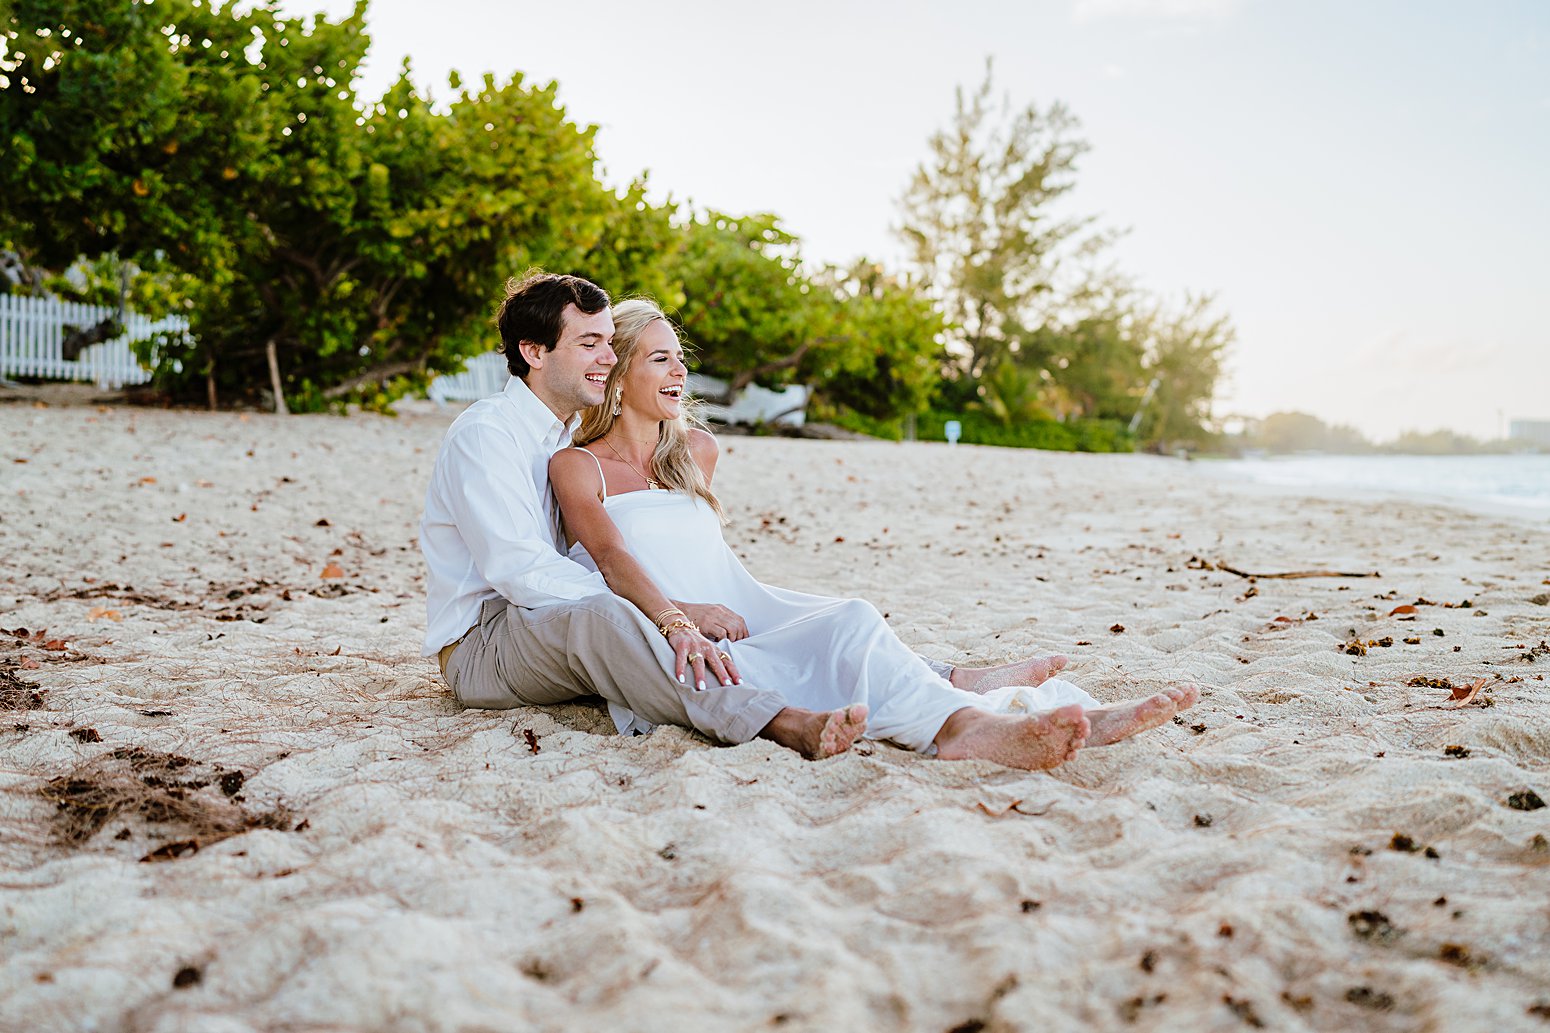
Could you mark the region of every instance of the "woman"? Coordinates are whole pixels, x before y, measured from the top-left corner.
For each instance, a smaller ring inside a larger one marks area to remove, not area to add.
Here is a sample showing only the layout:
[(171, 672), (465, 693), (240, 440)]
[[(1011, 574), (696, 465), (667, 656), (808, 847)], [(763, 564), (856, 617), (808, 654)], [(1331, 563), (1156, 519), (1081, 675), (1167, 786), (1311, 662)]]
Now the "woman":
[[(683, 395), (687, 372), (677, 331), (653, 303), (631, 299), (614, 308), (616, 364), (608, 374), (605, 403), (584, 412), (573, 446), (554, 455), (549, 470), (574, 560), (601, 572), (612, 589), (654, 620), (677, 652), (679, 680), (691, 674), (703, 690), (707, 667), (718, 677), (779, 689), (790, 706), (844, 714), (825, 752), (843, 751), (859, 733), (943, 757), (980, 757), (1028, 769), (1050, 768), (1070, 758), (1081, 745), (1105, 745), (1164, 722), (1199, 696), (1192, 686), (1105, 708), (1071, 683), (1052, 679), (1037, 687), (1006, 686), (981, 695), (954, 687), (900, 642), (874, 607), (862, 600), (827, 598), (763, 585), (750, 576), (721, 536), (722, 509), (710, 487), (719, 453), (713, 436), (690, 424)], [(714, 643), (672, 606), (668, 597), (720, 603), (740, 615), (747, 631)], [(613, 709), (621, 731), (637, 726), (632, 713)]]

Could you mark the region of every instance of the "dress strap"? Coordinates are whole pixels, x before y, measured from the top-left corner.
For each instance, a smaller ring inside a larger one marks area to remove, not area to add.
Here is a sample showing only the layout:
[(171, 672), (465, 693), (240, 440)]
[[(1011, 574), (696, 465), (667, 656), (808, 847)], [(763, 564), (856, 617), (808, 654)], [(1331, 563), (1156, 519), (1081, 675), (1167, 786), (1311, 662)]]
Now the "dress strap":
[(574, 446), (592, 457), (597, 466), (603, 489), (603, 498), (606, 502), (608, 495), (606, 481), (606, 476), (603, 471), (600, 461), (596, 455), (589, 450), (582, 446)]

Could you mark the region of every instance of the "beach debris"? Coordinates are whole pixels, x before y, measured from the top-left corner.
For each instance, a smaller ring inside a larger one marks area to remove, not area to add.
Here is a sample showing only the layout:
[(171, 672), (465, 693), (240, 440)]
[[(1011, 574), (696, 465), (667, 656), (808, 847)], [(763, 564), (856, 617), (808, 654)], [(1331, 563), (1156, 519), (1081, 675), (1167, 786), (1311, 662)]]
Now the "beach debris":
[(1550, 1021), (1550, 1000), (1545, 1001), (1540, 1001), (1527, 1007), (1526, 1013), (1546, 1021)]
[(1349, 655), (1365, 656), (1367, 652), (1367, 646), (1359, 639), (1354, 638), (1337, 646), (1337, 650)]
[(1485, 966), (1486, 960), (1483, 956), (1477, 955), (1466, 945), (1450, 942), (1446, 942), (1440, 945), (1438, 957), (1443, 962), (1467, 969), (1477, 969)]
[(1445, 745), (1443, 752), (1446, 757), (1457, 759), (1463, 759), (1469, 757), (1471, 751), (1466, 747), (1462, 745)]
[(1305, 1012), (1311, 1010), (1314, 1004), (1313, 998), (1309, 995), (1303, 994), (1293, 994), (1289, 989), (1281, 993), (1281, 1000), (1294, 1010), (1300, 1012)]
[(103, 741), (99, 732), (94, 728), (77, 728), (69, 732), (69, 737), (80, 743), (99, 743)]
[(1348, 990), (1344, 998), (1349, 1002), (1360, 1007), (1384, 1011), (1392, 1009), (1395, 1004), (1395, 999), (1388, 993), (1374, 990), (1366, 986), (1358, 986)]
[(1406, 637), (1402, 641), (1408, 645), (1419, 645), (1422, 640), (1418, 637)]
[(1149, 949), (1142, 956), (1139, 962), (1139, 966), (1145, 973), (1151, 973), (1155, 970), (1157, 958), (1157, 951)]
[(176, 989), (184, 989), (199, 984), (202, 980), (202, 970), (193, 966), (184, 966), (177, 971), (172, 980), (172, 986)]
[(1387, 616), (1406, 615), (1414, 615), (1418, 613), (1417, 607), (1410, 604), (1403, 604), (1392, 609)]
[(43, 784), (37, 792), (56, 806), (53, 824), (56, 841), (65, 846), (82, 845), (121, 814), (134, 814), (150, 825), (167, 826), (171, 840), (140, 858), (147, 862), (174, 860), (195, 853), (198, 849), (253, 829), (291, 830), (292, 814), (282, 806), (260, 814), (248, 811), (237, 802), (203, 790), (218, 783), (223, 791), (234, 773), (190, 758), (134, 747), (122, 747), (100, 755)]
[(1448, 677), (1439, 678), (1422, 676), (1415, 676), (1405, 683), (1411, 687), (1423, 687), (1447, 690), (1450, 694), (1449, 698), (1455, 708), (1463, 707), (1474, 701), (1488, 680), (1482, 677), (1468, 684), (1455, 685)]
[(1032, 913), (1038, 911), (1042, 906), (1042, 902), (1034, 899), (1023, 899), (1020, 903), (1020, 909), (1022, 913)]
[(1381, 943), (1391, 943), (1405, 935), (1405, 931), (1395, 926), (1384, 913), (1374, 910), (1365, 910), (1349, 913), (1348, 923), (1354, 935), (1361, 939)]
[(93, 607), (88, 614), (88, 620), (94, 622), (100, 619), (104, 619), (115, 622), (121, 622), (123, 618), (119, 610), (102, 607)]
[(13, 711), (28, 711), (42, 709), (46, 692), (33, 683), (20, 678), (7, 669), (0, 668), (0, 710)]
[(149, 852), (139, 859), (141, 863), (157, 863), (175, 860), (195, 854), (201, 848), (198, 839), (189, 839), (167, 843)]
[(1522, 811), (1532, 811), (1544, 808), (1546, 805), (1544, 800), (1532, 789), (1527, 789), (1510, 794), (1505, 801), (1509, 808)]
[(1388, 848), (1396, 852), (1411, 853), (1422, 853), (1426, 858), (1435, 860), (1440, 858), (1440, 853), (1432, 846), (1423, 846), (1419, 844), (1410, 836), (1402, 833), (1395, 833), (1391, 838)]
[(1529, 602), (1534, 605), (1545, 606), (1550, 604), (1550, 593), (1540, 593), (1530, 598)]
[(1137, 996), (1120, 1003), (1117, 1008), (1120, 1017), (1126, 1024), (1132, 1024), (1138, 1021), (1143, 1010), (1149, 1007), (1154, 1007), (1166, 1001), (1167, 993), (1158, 993), (1150, 996)]
[(999, 818), (1011, 813), (1015, 813), (1026, 816), (1042, 816), (1048, 813), (1050, 809), (1049, 805), (1039, 811), (1025, 810), (1021, 807), (1024, 799), (1019, 798), (998, 810), (993, 808), (988, 804), (982, 801), (976, 801), (975, 807), (992, 818)]
[(1212, 815), (1208, 813), (1202, 814), (1195, 814), (1193, 818), (1193, 823), (1195, 827), (1208, 828), (1212, 826), (1214, 819)]
[(536, 754), (540, 749), (538, 737), (532, 729), (523, 729), (523, 738), (531, 753)]
[(1123, 624), (1117, 623), (1108, 628), (1110, 632), (1116, 634), (1120, 634), (1125, 632), (1125, 627)]
[(1258, 1015), (1252, 1003), (1245, 999), (1238, 999), (1224, 993), (1222, 1001), (1236, 1017), (1249, 1026), (1255, 1028), (1264, 1028), (1265, 1023)]
[(1248, 572), (1218, 561), (1214, 565), (1202, 560), (1197, 561), (1202, 565), (1196, 566), (1197, 557), (1192, 557), (1191, 561), (1185, 565), (1191, 569), (1216, 570), (1250, 579), (1299, 579), (1319, 577), (1352, 578), (1381, 577), (1381, 571), (1356, 572), (1321, 569), (1270, 573)]
[(1514, 660), (1532, 664), (1541, 658), (1550, 657), (1550, 642), (1542, 638), (1536, 647), (1519, 646), (1509, 647), (1523, 650)]
[(330, 560), (325, 566), (320, 574), (320, 578), (325, 579), (339, 579), (344, 577), (345, 573), (338, 563)]

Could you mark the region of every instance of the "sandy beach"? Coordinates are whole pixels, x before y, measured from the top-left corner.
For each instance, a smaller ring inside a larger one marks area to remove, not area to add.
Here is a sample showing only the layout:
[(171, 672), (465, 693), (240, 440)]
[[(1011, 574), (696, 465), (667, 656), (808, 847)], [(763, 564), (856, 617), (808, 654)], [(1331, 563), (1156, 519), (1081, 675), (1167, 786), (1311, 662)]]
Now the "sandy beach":
[[(1204, 699), (1176, 723), (1043, 774), (926, 758), (877, 742), (816, 764), (761, 740), (728, 749), (674, 727), (622, 739), (599, 705), (484, 713), (459, 709), (419, 649), (424, 626), (423, 563), (414, 543), (426, 479), (451, 410), (344, 419), (6, 404), (0, 415), (0, 1028), (7, 1031), (512, 1030), (1550, 1030), (1550, 810), (1533, 808), (1550, 793), (1550, 535), (1535, 523), (1423, 504), (1243, 487), (1176, 460), (892, 443), (725, 438), (717, 485), (732, 517), (726, 533), (756, 577), (795, 589), (872, 599), (911, 647), (953, 662), (995, 662), (1039, 651), (1071, 655), (1070, 678), (1105, 701), (1195, 681)], [(1381, 574), (1367, 577), (1246, 578), (1306, 570)]]

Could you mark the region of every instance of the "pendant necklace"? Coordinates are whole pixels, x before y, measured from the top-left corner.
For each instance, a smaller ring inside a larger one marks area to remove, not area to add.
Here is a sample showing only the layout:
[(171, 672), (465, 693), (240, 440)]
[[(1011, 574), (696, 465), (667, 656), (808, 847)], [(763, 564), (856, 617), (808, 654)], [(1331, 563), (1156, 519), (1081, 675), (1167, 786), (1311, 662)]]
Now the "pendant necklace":
[(602, 440), (620, 461), (624, 463), (644, 480), (649, 490), (658, 490), (662, 486), (654, 479), (649, 477), (618, 451), (606, 437)]

